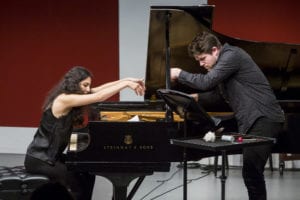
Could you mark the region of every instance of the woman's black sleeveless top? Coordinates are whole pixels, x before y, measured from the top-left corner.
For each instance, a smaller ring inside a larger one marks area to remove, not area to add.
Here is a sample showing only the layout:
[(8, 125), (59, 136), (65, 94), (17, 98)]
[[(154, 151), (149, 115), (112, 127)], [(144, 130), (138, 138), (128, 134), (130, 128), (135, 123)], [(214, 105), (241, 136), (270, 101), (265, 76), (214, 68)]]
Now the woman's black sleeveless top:
[(68, 113), (68, 115), (57, 118), (52, 113), (51, 109), (47, 109), (49, 110), (44, 111), (39, 127), (36, 132), (33, 140), (29, 146), (27, 150), (27, 155), (31, 156), (38, 159), (42, 160), (52, 165), (58, 160), (67, 146), (69, 142), (70, 137), (72, 130), (72, 111)]

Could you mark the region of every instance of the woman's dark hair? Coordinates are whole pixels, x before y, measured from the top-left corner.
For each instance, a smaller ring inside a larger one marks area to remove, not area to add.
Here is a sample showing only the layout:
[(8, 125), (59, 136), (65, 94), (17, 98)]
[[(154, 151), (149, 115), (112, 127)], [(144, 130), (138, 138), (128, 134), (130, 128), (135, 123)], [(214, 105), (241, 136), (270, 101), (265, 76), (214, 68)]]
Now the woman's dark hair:
[(189, 45), (188, 47), (188, 51), (189, 55), (193, 57), (194, 55), (199, 54), (206, 53), (210, 54), (212, 51), (212, 47), (216, 47), (220, 48), (221, 46), (221, 44), (218, 38), (214, 35), (210, 33), (203, 31), (203, 32), (198, 34), (192, 41)]
[[(72, 68), (71, 68), (63, 77), (57, 85), (51, 90), (50, 90), (49, 94), (46, 99), (42, 108), (43, 108), (44, 111), (48, 109), (52, 106), (54, 99), (59, 95), (63, 93), (68, 94), (81, 94), (81, 91), (79, 83), (83, 80), (89, 77), (92, 77), (92, 74), (85, 68), (81, 66), (76, 66)], [(75, 124), (80, 124), (82, 120), (81, 118), (82, 118), (83, 107), (76, 107), (78, 108), (73, 108), (73, 120)]]

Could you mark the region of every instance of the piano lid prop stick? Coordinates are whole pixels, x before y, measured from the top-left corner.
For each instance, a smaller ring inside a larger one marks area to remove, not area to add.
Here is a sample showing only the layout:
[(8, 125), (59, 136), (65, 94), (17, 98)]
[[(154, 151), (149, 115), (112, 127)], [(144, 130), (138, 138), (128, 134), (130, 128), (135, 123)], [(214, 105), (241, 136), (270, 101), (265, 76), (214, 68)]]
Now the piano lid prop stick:
[[(165, 55), (165, 69), (166, 75), (165, 73), (166, 83), (166, 89), (170, 89), (171, 87), (170, 68), (170, 58), (171, 54), (170, 49), (170, 32), (169, 30), (171, 13), (168, 11), (166, 11), (165, 16), (165, 46), (166, 50)], [(168, 122), (173, 122), (174, 120), (173, 113), (168, 105), (166, 105), (166, 109), (165, 120)]]

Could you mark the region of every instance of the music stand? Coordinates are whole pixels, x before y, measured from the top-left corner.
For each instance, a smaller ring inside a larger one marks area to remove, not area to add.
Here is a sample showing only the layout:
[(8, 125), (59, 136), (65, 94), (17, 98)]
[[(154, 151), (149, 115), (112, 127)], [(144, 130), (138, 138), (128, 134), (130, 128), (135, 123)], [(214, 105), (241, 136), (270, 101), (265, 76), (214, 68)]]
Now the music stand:
[(193, 97), (185, 93), (179, 91), (168, 89), (160, 89), (156, 91), (159, 95), (165, 102), (170, 108), (172, 110), (178, 114), (178, 115), (184, 119), (188, 120), (197, 121), (207, 125), (212, 129), (216, 128), (219, 121), (217, 121), (209, 116), (203, 108), (197, 103)]
[[(185, 93), (174, 90), (168, 89), (160, 89), (156, 91), (169, 107), (172, 111), (176, 112), (178, 115), (184, 119), (184, 137), (187, 137), (187, 120), (190, 120), (199, 122), (207, 127), (212, 131), (216, 129), (216, 123), (195, 100), (193, 97)], [(184, 180), (183, 187), (183, 199), (186, 200), (187, 198), (187, 160), (186, 149), (187, 148), (183, 147), (183, 182)]]

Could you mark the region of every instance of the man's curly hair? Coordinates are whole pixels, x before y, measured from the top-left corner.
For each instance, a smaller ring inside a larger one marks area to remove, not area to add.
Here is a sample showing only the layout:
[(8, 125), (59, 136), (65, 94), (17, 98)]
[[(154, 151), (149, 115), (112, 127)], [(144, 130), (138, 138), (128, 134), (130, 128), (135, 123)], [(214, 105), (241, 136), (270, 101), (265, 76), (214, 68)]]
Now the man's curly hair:
[(212, 50), (212, 47), (216, 47), (220, 48), (221, 46), (221, 44), (218, 38), (212, 34), (204, 31), (195, 36), (195, 37), (192, 41), (188, 46), (188, 52), (191, 57), (192, 57), (195, 55), (201, 54), (204, 53), (211, 54)]

